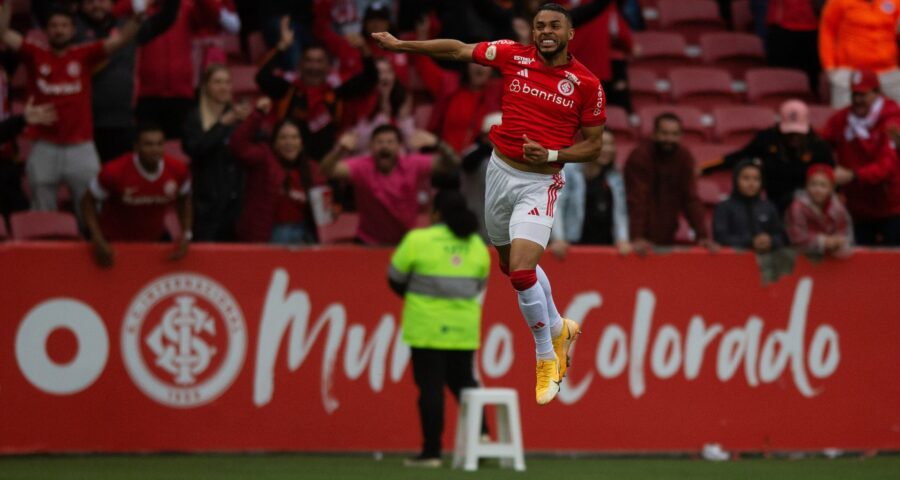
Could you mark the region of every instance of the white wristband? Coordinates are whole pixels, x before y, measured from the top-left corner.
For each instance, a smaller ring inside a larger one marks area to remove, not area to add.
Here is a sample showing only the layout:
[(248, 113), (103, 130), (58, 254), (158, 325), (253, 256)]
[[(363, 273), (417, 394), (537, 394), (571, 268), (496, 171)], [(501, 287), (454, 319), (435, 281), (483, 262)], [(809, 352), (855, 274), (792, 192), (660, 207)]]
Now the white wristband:
[(558, 150), (554, 150), (550, 149), (552, 150), (548, 150), (548, 158), (547, 163), (559, 161), (558, 160), (558, 155), (559, 151)]

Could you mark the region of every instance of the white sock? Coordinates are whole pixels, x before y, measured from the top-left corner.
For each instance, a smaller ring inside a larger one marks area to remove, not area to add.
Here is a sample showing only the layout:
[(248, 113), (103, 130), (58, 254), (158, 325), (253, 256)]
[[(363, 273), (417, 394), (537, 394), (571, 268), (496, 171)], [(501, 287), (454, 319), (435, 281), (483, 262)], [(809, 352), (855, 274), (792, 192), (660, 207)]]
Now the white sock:
[(562, 332), (563, 325), (562, 322), (562, 318), (556, 307), (552, 297), (552, 290), (550, 284), (549, 279), (539, 264), (536, 268), (536, 274), (538, 282), (544, 292), (548, 315), (551, 334), (552, 338), (557, 338)]
[(534, 285), (523, 291), (517, 291), (519, 307), (529, 326), (535, 339), (536, 353), (538, 359), (555, 359), (546, 304), (546, 298), (543, 290), (538, 281)]

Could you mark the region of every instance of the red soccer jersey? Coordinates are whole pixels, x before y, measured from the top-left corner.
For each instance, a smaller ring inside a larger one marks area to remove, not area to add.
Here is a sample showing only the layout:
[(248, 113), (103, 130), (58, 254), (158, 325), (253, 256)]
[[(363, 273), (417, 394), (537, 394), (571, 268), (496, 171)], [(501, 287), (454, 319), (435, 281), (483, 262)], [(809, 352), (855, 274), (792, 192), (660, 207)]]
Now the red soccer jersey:
[(504, 79), (504, 94), (502, 98), (502, 124), (491, 129), (489, 137), (497, 149), (508, 158), (523, 162), (523, 135), (549, 149), (558, 150), (572, 145), (579, 128), (603, 125), (606, 119), (604, 94), (599, 81), (587, 68), (573, 58), (565, 65), (550, 67), (545, 64), (534, 46), (527, 46), (508, 40), (478, 43), (473, 52), (474, 62), (499, 69)]
[(173, 206), (178, 196), (189, 194), (191, 183), (188, 167), (179, 160), (165, 156), (159, 170), (151, 175), (142, 168), (136, 155), (129, 153), (104, 165), (99, 175), (91, 184), (91, 191), (95, 197), (103, 201), (103, 206), (100, 216), (100, 224), (101, 230), (108, 241), (144, 241), (153, 242), (161, 240), (165, 233), (164, 217), (167, 210)]
[(91, 76), (95, 67), (107, 58), (103, 44), (99, 41), (67, 48), (62, 55), (57, 55), (46, 48), (30, 41), (23, 41), (19, 53), (28, 72), (28, 87), (29, 95), (34, 97), (34, 104), (52, 103), (55, 107), (58, 120), (53, 126), (31, 126), (29, 132), (32, 137), (53, 143), (65, 145), (92, 141), (93, 137), (91, 88), (92, 82)]

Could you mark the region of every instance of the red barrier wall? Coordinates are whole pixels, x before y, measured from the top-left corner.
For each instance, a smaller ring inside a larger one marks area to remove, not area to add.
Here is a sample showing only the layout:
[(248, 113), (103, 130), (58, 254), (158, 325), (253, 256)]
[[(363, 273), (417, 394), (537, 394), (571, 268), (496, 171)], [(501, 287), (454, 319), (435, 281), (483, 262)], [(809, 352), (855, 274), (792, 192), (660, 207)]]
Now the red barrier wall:
[[(401, 302), (389, 292), (384, 278), (390, 251), (349, 248), (291, 251), (258, 247), (196, 246), (180, 264), (166, 261), (167, 247), (154, 245), (119, 246), (114, 270), (95, 268), (85, 244), (8, 244), (0, 247), (2, 318), (0, 322), (0, 448), (1, 452), (78, 451), (414, 450), (420, 445), (415, 392), (408, 366), (408, 351), (397, 339)], [(752, 254), (692, 252), (624, 259), (604, 249), (575, 249), (564, 263), (547, 257), (543, 264), (553, 283), (557, 306), (585, 324), (564, 390), (551, 406), (539, 408), (533, 402), (533, 344), (506, 279), (496, 269), (489, 282), (478, 362), (484, 384), (519, 390), (526, 448), (533, 450), (648, 451), (696, 450), (709, 441), (733, 450), (900, 448), (900, 253), (859, 252), (851, 259), (813, 265), (801, 259), (794, 274), (764, 288)]]

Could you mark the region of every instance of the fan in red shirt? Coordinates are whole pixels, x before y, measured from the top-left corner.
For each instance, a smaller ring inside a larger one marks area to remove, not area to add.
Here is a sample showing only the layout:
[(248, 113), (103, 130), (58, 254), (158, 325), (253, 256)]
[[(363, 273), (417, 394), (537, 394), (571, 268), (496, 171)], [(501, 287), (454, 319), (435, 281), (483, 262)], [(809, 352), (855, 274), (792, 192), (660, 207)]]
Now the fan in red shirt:
[(47, 17), (46, 31), (49, 47), (26, 40), (17, 32), (9, 29), (13, 1), (5, 1), (0, 12), (0, 38), (9, 49), (18, 53), (28, 73), (28, 91), (38, 104), (53, 104), (59, 119), (53, 126), (32, 126), (29, 132), (36, 141), (27, 161), (27, 171), (32, 193), (33, 208), (40, 210), (56, 210), (57, 190), (59, 182), (66, 182), (74, 198), (79, 198), (99, 169), (99, 159), (93, 143), (91, 75), (96, 67), (105, 60), (109, 54), (123, 47), (137, 35), (142, 15), (135, 15), (124, 25), (120, 33), (99, 41), (71, 46), (75, 33), (75, 21), (72, 13), (61, 9), (53, 10)]
[[(108, 242), (156, 242), (163, 239), (167, 231), (164, 219), (168, 210), (176, 206), (182, 234), (176, 241), (176, 247), (171, 259), (179, 259), (186, 255), (192, 235), (191, 181), (188, 167), (181, 161), (165, 154), (165, 137), (162, 127), (148, 124), (138, 127), (134, 151), (107, 163), (91, 184), (89, 191), (82, 197), (81, 204), (94, 248), (97, 261), (101, 266), (108, 267), (113, 264), (114, 253)], [(103, 204), (102, 211), (98, 214), (96, 204), (99, 200)]]
[[(532, 26), (533, 45), (527, 46), (508, 40), (466, 45), (458, 40), (401, 41), (384, 31), (372, 35), (387, 50), (425, 54), (440, 60), (472, 61), (498, 69), (503, 76), (502, 124), (491, 129), (490, 138), (495, 148), (486, 175), (485, 221), (490, 239), (498, 250), (502, 269), (508, 272), (518, 295), (519, 306), (535, 338), (537, 358), (536, 377), (536, 399), (538, 404), (547, 404), (555, 397), (568, 366), (568, 350), (580, 331), (580, 325), (560, 316), (553, 302), (549, 280), (538, 264), (549, 239), (553, 221), (555, 199), (565, 182), (561, 169), (563, 162), (589, 162), (599, 155), (602, 145), (602, 134), (606, 116), (603, 90), (598, 79), (568, 53), (568, 42), (575, 36), (569, 11), (556, 4), (547, 3), (537, 9)], [(575, 136), (580, 130), (585, 140), (575, 143)]]

